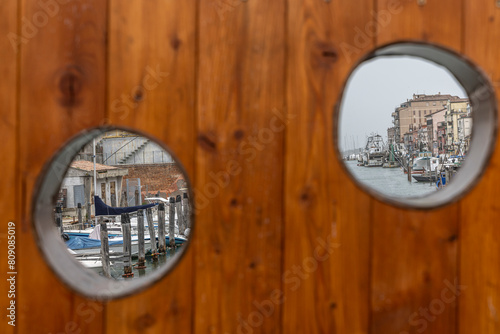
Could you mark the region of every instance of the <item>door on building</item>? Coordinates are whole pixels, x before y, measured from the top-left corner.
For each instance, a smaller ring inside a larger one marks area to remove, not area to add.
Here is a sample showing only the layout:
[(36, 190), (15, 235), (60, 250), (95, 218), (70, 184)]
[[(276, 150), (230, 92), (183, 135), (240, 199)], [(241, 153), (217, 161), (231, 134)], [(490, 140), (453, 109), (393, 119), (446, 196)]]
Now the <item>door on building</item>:
[(85, 199), (84, 189), (84, 185), (75, 185), (74, 187), (73, 185), (74, 201), (74, 207), (78, 207), (77, 206), (79, 202), (82, 206), (82, 207), (86, 204)]

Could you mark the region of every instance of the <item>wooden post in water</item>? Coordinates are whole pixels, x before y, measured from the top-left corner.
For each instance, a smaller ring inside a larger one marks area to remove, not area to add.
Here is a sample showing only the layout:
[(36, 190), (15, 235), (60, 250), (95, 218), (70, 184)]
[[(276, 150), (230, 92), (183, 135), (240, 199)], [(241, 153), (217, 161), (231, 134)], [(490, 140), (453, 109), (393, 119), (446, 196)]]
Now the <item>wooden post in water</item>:
[(120, 201), (120, 207), (127, 207), (128, 205), (127, 192), (125, 191), (124, 190)]
[(133, 277), (131, 262), (131, 241), (130, 218), (128, 213), (122, 213), (121, 215), (122, 233), (123, 237), (124, 269), (124, 273), (121, 277)]
[(408, 174), (408, 180), (411, 184), (412, 180), (411, 170), (412, 170), (411, 164), (411, 160), (412, 159), (408, 158), (407, 170)]
[(164, 253), (166, 252), (166, 248), (165, 227), (165, 208), (164, 203), (160, 203), (158, 207), (158, 248), (159, 253)]
[(91, 206), (90, 201), (87, 201), (86, 208), (86, 217), (85, 222), (88, 223), (90, 222), (91, 218)]
[(146, 211), (146, 215), (148, 223), (149, 232), (150, 236), (150, 241), (152, 257), (153, 261), (158, 261), (158, 255), (156, 247), (156, 239), (152, 214), (152, 208), (147, 208)]
[(62, 214), (62, 209), (60, 206), (56, 206), (55, 213), (55, 217), (56, 225), (59, 229), (61, 236), (63, 232)]
[(145, 248), (144, 227), (144, 213), (143, 209), (139, 209), (137, 212), (137, 219), (138, 241), (138, 263), (136, 267), (136, 268), (141, 269), (145, 269)]
[(176, 196), (176, 206), (177, 218), (177, 222), (179, 234), (184, 235), (186, 226), (185, 227), (184, 220), (184, 214), (182, 206), (182, 199), (181, 195), (177, 195), (179, 196)]
[(81, 203), (78, 203), (77, 206), (77, 213), (78, 219), (78, 223), (81, 227), (81, 224), (83, 224), (82, 213), (82, 208)]
[(104, 221), (104, 220), (103, 216), (99, 217), (100, 229), (101, 251), (101, 260), (103, 271), (105, 277), (111, 278), (110, 269), (109, 252), (108, 233), (107, 229), (107, 225)]
[(139, 206), (140, 204), (139, 191), (137, 188), (135, 191), (135, 206)]
[(170, 197), (169, 202), (169, 246), (173, 248), (175, 245), (175, 199), (174, 197)]
[(190, 217), (189, 202), (187, 193), (183, 193), (182, 207), (183, 211), (183, 220), (184, 230), (190, 228)]

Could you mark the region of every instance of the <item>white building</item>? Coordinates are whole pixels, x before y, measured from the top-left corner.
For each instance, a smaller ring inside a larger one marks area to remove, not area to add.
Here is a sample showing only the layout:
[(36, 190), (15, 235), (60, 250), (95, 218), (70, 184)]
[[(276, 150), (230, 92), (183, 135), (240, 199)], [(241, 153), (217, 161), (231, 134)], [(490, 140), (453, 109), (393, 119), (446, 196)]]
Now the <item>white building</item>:
[(159, 145), (147, 138), (119, 130), (108, 132), (97, 142), (102, 146), (103, 163), (109, 165), (149, 164), (164, 163), (174, 163), (173, 158)]
[[(75, 215), (78, 203), (81, 204), (83, 211), (82, 215), (85, 216), (88, 208), (90, 208), (92, 214), (94, 214), (93, 201), (94, 189), (93, 172), (94, 164), (89, 161), (80, 160), (78, 161), (73, 161), (64, 178), (62, 183), (58, 202), (63, 206), (65, 215)], [(97, 184), (97, 195), (107, 204), (111, 206), (119, 206), (121, 199), (123, 176), (128, 175), (128, 170), (124, 168), (119, 168), (100, 164), (96, 164)]]

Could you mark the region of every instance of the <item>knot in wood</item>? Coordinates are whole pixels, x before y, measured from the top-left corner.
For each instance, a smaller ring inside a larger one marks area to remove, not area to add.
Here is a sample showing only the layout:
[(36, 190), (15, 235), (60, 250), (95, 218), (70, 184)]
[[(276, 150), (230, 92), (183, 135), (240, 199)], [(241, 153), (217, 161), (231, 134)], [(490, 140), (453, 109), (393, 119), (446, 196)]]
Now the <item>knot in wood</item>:
[(75, 66), (70, 66), (64, 70), (60, 77), (59, 82), (59, 89), (62, 95), (60, 102), (64, 107), (69, 107), (74, 106), (78, 104), (78, 96), (82, 90), (83, 82), (83, 76), (81, 70)]

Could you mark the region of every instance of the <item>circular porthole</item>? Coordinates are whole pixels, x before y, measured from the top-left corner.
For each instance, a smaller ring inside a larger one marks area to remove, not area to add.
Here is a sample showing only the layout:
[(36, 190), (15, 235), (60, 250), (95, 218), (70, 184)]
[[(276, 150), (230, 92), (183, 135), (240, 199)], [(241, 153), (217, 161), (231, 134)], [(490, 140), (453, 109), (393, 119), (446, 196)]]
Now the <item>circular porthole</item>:
[(33, 207), (33, 220), (39, 245), (46, 260), (62, 281), (76, 291), (88, 297), (102, 300), (121, 297), (142, 290), (168, 273), (178, 263), (188, 247), (193, 223), (192, 194), (186, 172), (175, 156), (159, 142), (145, 135), (117, 128), (96, 128), (80, 134), (68, 142), (46, 166), (39, 180)]
[(497, 105), (493, 89), (487, 77), (473, 64), (462, 56), (438, 46), (413, 42), (405, 42), (382, 46), (364, 57), (348, 78), (336, 109), (336, 134), (334, 135), (338, 156), (342, 158), (342, 165), (359, 186), (377, 198), (402, 207), (425, 209), (441, 206), (456, 200), (465, 194), (477, 181), (484, 170), (493, 150), (496, 134)]

